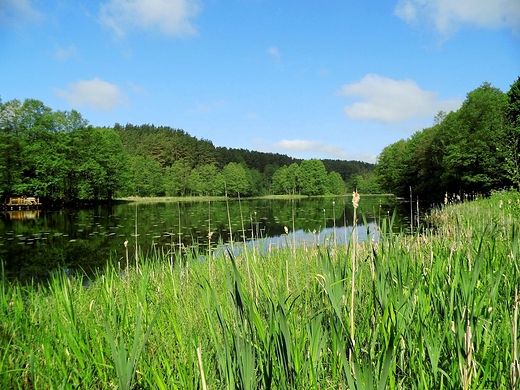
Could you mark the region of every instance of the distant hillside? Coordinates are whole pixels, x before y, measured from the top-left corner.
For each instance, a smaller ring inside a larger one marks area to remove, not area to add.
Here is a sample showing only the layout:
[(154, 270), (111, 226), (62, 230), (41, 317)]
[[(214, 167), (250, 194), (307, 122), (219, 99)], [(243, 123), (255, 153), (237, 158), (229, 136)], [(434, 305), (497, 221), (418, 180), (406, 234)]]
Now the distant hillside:
[(0, 196), (2, 200), (14, 196), (33, 196), (41, 198), (46, 204), (73, 202), (79, 200), (105, 200), (123, 196), (215, 196), (228, 195), (255, 196), (269, 194), (296, 194), (311, 195), (340, 194), (363, 185), (373, 168), (369, 163), (325, 160), (298, 160), (285, 155), (213, 146), (211, 141), (194, 137), (182, 130), (165, 126), (121, 124), (101, 128), (92, 126), (76, 111), (54, 111), (36, 99), (27, 99), (23, 102), (15, 100), (0, 103)]

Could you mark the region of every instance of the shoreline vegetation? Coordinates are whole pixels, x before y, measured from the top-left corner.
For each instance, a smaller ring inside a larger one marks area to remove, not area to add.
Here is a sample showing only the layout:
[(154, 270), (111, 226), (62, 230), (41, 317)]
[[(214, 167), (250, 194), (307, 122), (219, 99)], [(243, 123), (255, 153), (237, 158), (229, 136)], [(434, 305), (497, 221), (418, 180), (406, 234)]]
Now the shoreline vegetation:
[(287, 245), (273, 250), (255, 246), (234, 256), (233, 250), (208, 256), (140, 258), (138, 263), (109, 265), (93, 279), (57, 272), (46, 285), (28, 285), (7, 281), (3, 272), (0, 286), (0, 383), (2, 388), (205, 389), (347, 389), (518, 388), (520, 373), (517, 350), (520, 194), (514, 191), (493, 193), (489, 198), (449, 205), (431, 212), (428, 229), (418, 228), (415, 234), (392, 233), (392, 219), (381, 221), (378, 241), (357, 242), (355, 235), (349, 244), (333, 244), (311, 247), (297, 246), (287, 227)]
[[(182, 202), (193, 202), (216, 201), (236, 200), (240, 199), (244, 200), (265, 199), (297, 199), (306, 198), (309, 196), (303, 195), (265, 195), (267, 196), (252, 197), (238, 198), (240, 197), (212, 196), (192, 196), (170, 197), (166, 196), (152, 197), (141, 197), (135, 196), (119, 198), (119, 200), (131, 203), (155, 203)], [(331, 197), (334, 196), (339, 196), (337, 195), (330, 195)]]
[[(183, 202), (207, 202), (233, 200), (245, 200), (245, 201), (261, 199), (270, 200), (293, 200), (309, 198), (309, 195), (299, 195), (296, 194), (292, 195), (269, 195), (250, 197), (203, 196), (193, 196), (171, 197), (166, 196), (156, 197), (139, 197), (137, 196), (125, 197), (114, 199), (117, 202), (140, 203), (160, 203)], [(353, 195), (349, 193), (340, 195), (334, 194), (315, 196), (311, 196), (314, 198), (327, 198), (350, 197)], [(393, 197), (393, 194), (359, 194), (363, 197), (385, 197), (383, 196)]]

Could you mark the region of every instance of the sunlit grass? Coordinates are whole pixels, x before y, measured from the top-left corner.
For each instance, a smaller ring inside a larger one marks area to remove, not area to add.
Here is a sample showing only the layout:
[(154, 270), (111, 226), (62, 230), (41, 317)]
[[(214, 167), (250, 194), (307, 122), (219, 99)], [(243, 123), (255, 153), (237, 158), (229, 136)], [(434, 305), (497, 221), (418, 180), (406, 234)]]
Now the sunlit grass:
[(199, 202), (214, 201), (221, 201), (227, 198), (224, 196), (206, 196), (172, 197), (168, 196), (158, 197), (145, 197), (134, 196), (130, 197), (126, 197), (117, 199), (131, 203), (161, 203), (182, 202), (201, 201)]
[(450, 206), (432, 214), (433, 230), (417, 229), (416, 235), (392, 234), (390, 219), (382, 219), (378, 243), (370, 241), (349, 245), (295, 246), (289, 237), (287, 246), (266, 250), (255, 246), (247, 251), (217, 251), (210, 262), (194, 254), (190, 260), (175, 258), (172, 266), (170, 254), (139, 261), (139, 270), (109, 267), (90, 281), (57, 272), (47, 285), (24, 285), (2, 279), (0, 287), (0, 388), (103, 388), (216, 389), (354, 389), (513, 388), (516, 355), (514, 330), (517, 285), (520, 196), (517, 192), (497, 193), (488, 199)]
[[(169, 196), (151, 197), (146, 197), (132, 196), (130, 197), (117, 198), (119, 200), (131, 203), (160, 203), (183, 202), (190, 202), (222, 201), (227, 199), (226, 196), (185, 196), (173, 197)], [(296, 195), (268, 195), (252, 197), (247, 197), (248, 200), (262, 199), (279, 200), (287, 200), (308, 198), (308, 196), (294, 194)], [(323, 197), (336, 197), (339, 195), (328, 195)], [(370, 195), (373, 196), (381, 196), (379, 195)]]

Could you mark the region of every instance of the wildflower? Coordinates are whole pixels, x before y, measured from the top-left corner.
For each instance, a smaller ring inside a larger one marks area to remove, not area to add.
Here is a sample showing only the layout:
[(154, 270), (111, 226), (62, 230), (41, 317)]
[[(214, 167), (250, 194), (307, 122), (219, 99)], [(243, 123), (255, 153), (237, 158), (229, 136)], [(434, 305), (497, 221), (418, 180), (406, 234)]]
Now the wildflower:
[(285, 226), (284, 227), (285, 234), (288, 234), (289, 232), (288, 228), (289, 227)]

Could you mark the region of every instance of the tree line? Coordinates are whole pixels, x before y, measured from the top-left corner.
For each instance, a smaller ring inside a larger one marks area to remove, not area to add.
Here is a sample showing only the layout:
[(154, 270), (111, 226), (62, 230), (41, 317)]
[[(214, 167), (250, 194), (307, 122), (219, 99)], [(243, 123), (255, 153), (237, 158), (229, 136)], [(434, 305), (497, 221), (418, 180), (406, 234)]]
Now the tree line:
[(37, 196), (52, 202), (70, 202), (78, 200), (109, 200), (115, 197), (134, 196), (191, 196), (208, 195), (253, 196), (271, 194), (293, 194), (312, 195), (339, 194), (356, 185), (359, 178), (370, 176), (374, 165), (357, 161), (325, 160), (298, 160), (282, 154), (260, 152), (214, 146), (211, 141), (191, 136), (184, 131), (166, 126), (117, 124), (112, 127), (94, 127), (76, 111), (55, 111), (35, 99), (0, 101), (0, 196), (3, 200), (11, 196)]
[(379, 155), (374, 174), (375, 179), (383, 191), (387, 191), (399, 196), (409, 196), (410, 192), (421, 198), (436, 201), (442, 200), (446, 195), (462, 197), (474, 193), (487, 194), (494, 190), (513, 187), (518, 189), (520, 185), (520, 76), (511, 86), (510, 90), (505, 93), (486, 82), (476, 89), (468, 93), (466, 98), (459, 110), (448, 113), (439, 112), (435, 118), (433, 126), (417, 132), (407, 139), (398, 141), (386, 147)]

